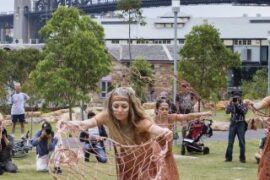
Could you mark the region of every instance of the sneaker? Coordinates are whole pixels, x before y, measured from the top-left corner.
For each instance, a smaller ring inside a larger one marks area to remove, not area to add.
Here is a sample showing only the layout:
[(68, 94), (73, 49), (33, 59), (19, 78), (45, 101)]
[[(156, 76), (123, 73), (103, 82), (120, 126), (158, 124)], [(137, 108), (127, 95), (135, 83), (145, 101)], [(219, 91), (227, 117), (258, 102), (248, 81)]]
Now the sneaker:
[(241, 163), (246, 163), (246, 160), (240, 160)]
[(231, 159), (227, 159), (223, 162), (232, 162), (232, 160)]
[(4, 174), (4, 170), (0, 167), (0, 175)]

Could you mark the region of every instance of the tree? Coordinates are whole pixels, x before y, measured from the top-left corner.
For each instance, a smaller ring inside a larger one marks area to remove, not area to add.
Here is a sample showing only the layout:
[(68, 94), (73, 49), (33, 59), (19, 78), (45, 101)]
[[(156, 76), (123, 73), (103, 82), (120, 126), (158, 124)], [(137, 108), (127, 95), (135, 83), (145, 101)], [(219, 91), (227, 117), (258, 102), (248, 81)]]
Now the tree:
[(144, 101), (146, 100), (145, 95), (146, 89), (152, 82), (153, 70), (152, 72), (151, 64), (146, 60), (142, 58), (138, 58), (133, 61), (131, 66), (130, 69), (131, 73), (130, 74), (130, 79), (132, 83), (132, 87), (133, 87), (135, 91), (142, 101)]
[(97, 83), (101, 77), (107, 75), (110, 71), (111, 62), (109, 56), (106, 52), (104, 42), (104, 35), (103, 28), (87, 16), (81, 14), (79, 10), (73, 7), (69, 8), (61, 6), (53, 13), (52, 17), (40, 31), (41, 34), (45, 41), (45, 47), (44, 52), (45, 56), (43, 60), (39, 62), (35, 71), (31, 75), (34, 81), (35, 86), (39, 89), (42, 96), (47, 102), (47, 103), (52, 102), (56, 105), (68, 105), (70, 112), (70, 119), (72, 119), (72, 113), (71, 109), (79, 100), (86, 100), (90, 97), (86, 95), (93, 90), (97, 90)]
[(4, 104), (4, 103), (6, 99), (6, 82), (8, 78), (8, 71), (7, 67), (8, 63), (7, 58), (7, 54), (5, 50), (0, 49), (0, 62), (1, 66), (0, 71), (0, 104)]
[(239, 54), (233, 52), (225, 47), (221, 39), (220, 38), (219, 33), (212, 25), (204, 24), (206, 25), (194, 26), (191, 32), (186, 35), (185, 43), (183, 47), (180, 51), (180, 55), (181, 59), (178, 68), (180, 78), (185, 79), (190, 82), (202, 98), (206, 98), (207, 99), (211, 97), (215, 99), (214, 96), (218, 96), (218, 92), (222, 89), (226, 88), (227, 83), (227, 79), (226, 79), (229, 68), (236, 67), (240, 65), (240, 58)]
[(10, 51), (0, 50), (0, 62), (1, 66), (0, 73), (0, 98), (3, 104), (7, 103), (6, 98), (8, 93), (8, 89), (13, 89), (14, 87), (14, 82), (20, 82), (22, 85), (29, 80), (29, 75), (32, 70), (34, 70), (36, 65), (41, 58), (42, 56), (41, 52), (39, 50), (29, 48), (31, 49), (24, 49), (14, 50)]
[(37, 49), (30, 48), (26, 49), (22, 49), (10, 51), (8, 51), (8, 55), (7, 59), (9, 64), (7, 68), (9, 71), (9, 78), (7, 83), (9, 87), (13, 88), (13, 85), (14, 81), (21, 82), (19, 83), (23, 84), (27, 81), (28, 81), (30, 73), (34, 70), (37, 64), (42, 58), (42, 53)]
[(260, 99), (266, 96), (267, 96), (267, 86), (268, 82), (267, 77), (267, 70), (265, 69), (259, 69), (261, 70), (257, 70), (255, 74), (253, 75), (252, 80), (246, 80), (242, 82), (242, 87), (243, 93), (245, 98)]
[(139, 25), (144, 25), (145, 23), (143, 19), (145, 18), (142, 16), (141, 7), (141, 0), (121, 0), (117, 1), (117, 9), (123, 12), (123, 17), (127, 17), (128, 25), (128, 35), (129, 57), (130, 61), (132, 59), (131, 50), (131, 23), (135, 23), (134, 22), (141, 24)]

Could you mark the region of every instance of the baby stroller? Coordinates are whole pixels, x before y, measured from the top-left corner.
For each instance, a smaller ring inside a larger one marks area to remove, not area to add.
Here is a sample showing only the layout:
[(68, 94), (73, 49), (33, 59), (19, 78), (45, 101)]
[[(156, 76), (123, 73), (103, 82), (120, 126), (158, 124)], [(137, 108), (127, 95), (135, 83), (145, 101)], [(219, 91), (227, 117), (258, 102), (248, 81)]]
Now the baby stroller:
[(198, 121), (198, 120), (190, 122), (188, 126), (188, 131), (187, 135), (183, 138), (182, 143), (181, 155), (185, 155), (187, 149), (188, 152), (199, 152), (205, 154), (209, 154), (209, 148), (204, 146), (204, 145), (202, 142), (202, 138), (205, 137), (211, 137), (213, 134), (212, 127), (211, 129), (212, 121), (213, 120), (208, 120), (206, 119), (202, 121)]

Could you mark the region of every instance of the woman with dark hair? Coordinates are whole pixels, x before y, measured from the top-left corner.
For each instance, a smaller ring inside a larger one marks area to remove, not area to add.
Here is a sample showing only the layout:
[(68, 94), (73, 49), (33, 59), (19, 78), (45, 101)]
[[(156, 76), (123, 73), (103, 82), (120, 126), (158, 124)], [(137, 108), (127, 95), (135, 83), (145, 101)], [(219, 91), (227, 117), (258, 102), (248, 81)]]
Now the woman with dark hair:
[(12, 163), (11, 154), (13, 143), (13, 138), (7, 134), (6, 128), (5, 130), (1, 125), (1, 120), (0, 122), (0, 175), (4, 173), (4, 171), (10, 172), (13, 173), (17, 172), (17, 167), (16, 165)]
[(193, 113), (185, 114), (169, 114), (170, 101), (168, 100), (161, 99), (156, 102), (156, 111), (155, 122), (159, 125), (163, 127), (168, 127), (166, 128), (172, 129), (174, 124), (174, 122), (179, 121), (177, 122), (190, 121), (196, 119), (198, 119), (204, 116), (211, 116), (212, 114), (210, 111), (208, 112)]

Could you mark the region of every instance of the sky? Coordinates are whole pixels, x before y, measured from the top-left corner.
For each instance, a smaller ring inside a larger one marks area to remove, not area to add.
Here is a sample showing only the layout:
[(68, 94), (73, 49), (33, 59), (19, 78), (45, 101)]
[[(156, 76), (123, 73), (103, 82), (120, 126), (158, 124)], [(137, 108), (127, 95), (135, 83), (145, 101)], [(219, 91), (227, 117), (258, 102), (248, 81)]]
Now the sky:
[[(255, 14), (261, 14), (261, 16), (266, 16), (270, 17), (270, 6), (243, 6), (221, 5), (191, 5), (189, 6), (181, 6), (180, 10), (186, 14), (196, 17), (236, 17), (243, 16), (243, 14), (246, 14), (252, 17), (257, 15)], [(157, 8), (148, 8), (143, 10), (144, 16), (151, 17), (155, 17), (171, 11), (171, 7), (161, 7)], [(13, 11), (14, 7), (14, 0), (0, 0), (0, 13), (2, 12), (6, 12)]]

